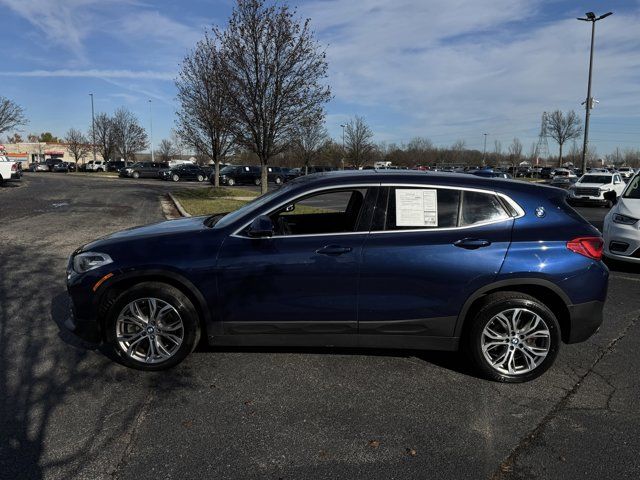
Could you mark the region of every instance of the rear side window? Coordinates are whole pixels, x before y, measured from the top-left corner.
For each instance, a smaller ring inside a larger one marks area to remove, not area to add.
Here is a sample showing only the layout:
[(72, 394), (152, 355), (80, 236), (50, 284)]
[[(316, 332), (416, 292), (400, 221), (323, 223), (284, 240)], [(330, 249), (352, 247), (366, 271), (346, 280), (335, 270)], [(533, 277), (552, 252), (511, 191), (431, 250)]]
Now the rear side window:
[(463, 198), (460, 226), (467, 226), (475, 224), (505, 219), (510, 217), (505, 210), (498, 198), (492, 194), (469, 191), (463, 191)]
[(462, 227), (507, 219), (518, 214), (514, 211), (507, 210), (499, 198), (495, 194), (451, 189), (401, 187), (386, 188), (386, 194), (380, 195), (377, 209), (374, 218), (373, 230), (408, 230)]
[(384, 230), (398, 230), (422, 228), (448, 228), (457, 226), (457, 222), (460, 198), (460, 191), (447, 189), (411, 188), (390, 188), (387, 201), (387, 212)]

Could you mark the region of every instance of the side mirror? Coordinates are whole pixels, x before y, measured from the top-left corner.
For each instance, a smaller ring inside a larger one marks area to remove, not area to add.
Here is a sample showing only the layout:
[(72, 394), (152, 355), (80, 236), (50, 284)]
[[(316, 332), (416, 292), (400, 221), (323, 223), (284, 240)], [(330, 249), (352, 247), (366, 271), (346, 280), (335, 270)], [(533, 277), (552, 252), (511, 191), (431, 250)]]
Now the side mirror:
[(613, 202), (613, 204), (617, 203), (617, 195), (615, 191), (609, 191), (604, 193), (604, 199)]
[(270, 217), (266, 215), (261, 215), (254, 219), (249, 226), (247, 230), (248, 236), (252, 238), (259, 238), (272, 237), (274, 232), (274, 225)]

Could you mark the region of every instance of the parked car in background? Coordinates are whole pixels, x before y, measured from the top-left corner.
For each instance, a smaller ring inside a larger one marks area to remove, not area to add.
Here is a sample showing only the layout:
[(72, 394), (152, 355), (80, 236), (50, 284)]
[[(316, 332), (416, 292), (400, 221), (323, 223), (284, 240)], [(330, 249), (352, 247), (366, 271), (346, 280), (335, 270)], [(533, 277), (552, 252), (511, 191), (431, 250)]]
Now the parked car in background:
[[(133, 368), (152, 371), (170, 368), (184, 359), (201, 340), (213, 345), (264, 346), (268, 345), (323, 346), (464, 350), (479, 373), (490, 379), (503, 382), (524, 382), (537, 377), (553, 365), (562, 343), (585, 342), (600, 326), (607, 292), (608, 270), (601, 260), (603, 242), (598, 231), (566, 204), (566, 195), (558, 189), (521, 182), (511, 182), (456, 174), (432, 175), (421, 172), (369, 171), (310, 176), (296, 179), (229, 214), (187, 218), (122, 231), (79, 247), (69, 259), (66, 279), (73, 306), (67, 328), (110, 351), (112, 357)], [(384, 295), (380, 294), (380, 279), (384, 279)]]
[(635, 172), (633, 168), (627, 166), (623, 166), (618, 168), (618, 172), (625, 181), (628, 180), (634, 176)]
[(552, 179), (549, 184), (554, 187), (565, 189), (568, 189), (575, 184), (578, 180), (578, 176), (572, 175), (574, 176), (557, 176)]
[(42, 163), (38, 162), (36, 163), (32, 163), (30, 169), (33, 172), (47, 172), (49, 171), (49, 167), (46, 163)]
[[(230, 186), (248, 184), (261, 185), (261, 168), (257, 166), (250, 166), (230, 165), (220, 169), (220, 184)], [(214, 177), (210, 175), (210, 182), (214, 184)]]
[(6, 181), (15, 180), (20, 180), (22, 176), (22, 171), (20, 167), (20, 163), (9, 159), (9, 158), (4, 155), (0, 155), (0, 185)]
[(554, 170), (552, 174), (552, 178), (563, 177), (571, 178), (573, 177), (577, 177), (572, 170), (565, 168), (558, 168)]
[(107, 161), (105, 167), (106, 167), (106, 171), (111, 172), (118, 172), (122, 169), (127, 167), (127, 162), (126, 162), (122, 160), (109, 160), (111, 161)]
[(159, 170), (158, 173), (159, 177), (164, 180), (170, 180), (176, 182), (183, 180), (193, 180), (201, 182), (205, 180), (206, 178), (205, 172), (197, 165), (192, 163), (184, 163), (176, 166), (172, 168)]
[[(616, 198), (620, 196), (625, 188), (625, 184), (622, 180), (619, 174), (612, 174), (608, 173), (590, 173), (583, 176), (570, 188), (570, 199), (574, 204), (581, 203), (589, 203), (603, 205), (611, 208), (615, 202)], [(608, 192), (613, 192), (613, 195), (604, 196)]]
[(160, 170), (166, 169), (170, 168), (166, 162), (137, 162), (129, 166), (120, 169), (119, 176), (132, 178), (136, 179), (141, 178), (158, 178)]
[(54, 165), (53, 164), (52, 171), (54, 172), (63, 173), (67, 173), (70, 171), (69, 167), (69, 163), (65, 162), (61, 162)]
[(622, 194), (617, 198), (614, 206), (605, 217), (603, 230), (604, 238), (604, 253), (607, 257), (618, 260), (640, 264), (640, 173), (636, 173), (628, 183)]
[(58, 164), (63, 162), (63, 159), (59, 158), (50, 158), (45, 160), (44, 164), (47, 165), (49, 171), (53, 171), (53, 167)]
[(90, 160), (90, 161), (86, 163), (86, 171), (103, 172), (107, 171), (106, 170), (106, 162), (102, 160), (95, 160), (97, 161)]
[(490, 169), (481, 169), (467, 172), (480, 177), (489, 178), (497, 178), (512, 179), (513, 177), (511, 174)]
[(544, 167), (542, 168), (541, 168), (539, 176), (543, 179), (548, 179), (552, 178), (552, 174), (553, 170), (551, 167)]

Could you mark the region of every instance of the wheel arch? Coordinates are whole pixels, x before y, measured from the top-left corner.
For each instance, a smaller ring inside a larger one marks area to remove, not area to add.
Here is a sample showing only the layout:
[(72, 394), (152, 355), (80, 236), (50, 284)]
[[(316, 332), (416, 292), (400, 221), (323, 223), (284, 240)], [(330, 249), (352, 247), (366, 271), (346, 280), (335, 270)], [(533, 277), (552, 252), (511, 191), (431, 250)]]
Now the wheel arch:
[(103, 338), (105, 333), (104, 324), (108, 310), (117, 297), (125, 290), (139, 283), (149, 282), (164, 283), (178, 289), (192, 302), (198, 314), (201, 331), (201, 337), (206, 339), (208, 333), (214, 333), (210, 327), (212, 323), (210, 310), (204, 297), (198, 288), (185, 277), (175, 272), (162, 270), (147, 270), (120, 274), (108, 281), (99, 288), (96, 300), (96, 308)]
[(572, 304), (566, 293), (558, 286), (547, 280), (536, 278), (524, 278), (499, 281), (485, 286), (475, 292), (467, 298), (458, 316), (455, 329), (455, 336), (460, 337), (464, 335), (473, 318), (473, 314), (486, 296), (493, 293), (506, 291), (523, 293), (531, 296), (539, 300), (553, 312), (559, 323), (563, 342), (567, 342), (570, 336), (571, 327), (570, 316), (568, 305)]

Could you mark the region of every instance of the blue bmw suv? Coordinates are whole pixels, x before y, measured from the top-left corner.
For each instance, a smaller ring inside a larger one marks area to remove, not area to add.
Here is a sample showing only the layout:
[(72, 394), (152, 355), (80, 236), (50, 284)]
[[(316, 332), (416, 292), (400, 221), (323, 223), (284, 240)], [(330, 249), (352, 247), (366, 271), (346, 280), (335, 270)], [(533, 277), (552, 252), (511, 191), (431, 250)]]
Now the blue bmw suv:
[(211, 345), (258, 346), (321, 346), (464, 350), (481, 375), (501, 382), (523, 382), (537, 377), (553, 364), (561, 344), (585, 341), (600, 327), (608, 282), (608, 269), (601, 261), (603, 243), (599, 233), (566, 203), (564, 190), (508, 180), (426, 172), (358, 171), (317, 174), (298, 178), (228, 214), (180, 219), (121, 231), (80, 247), (70, 257), (67, 274), (68, 291), (72, 300), (72, 313), (65, 326), (88, 341), (104, 344), (124, 365), (144, 370), (164, 370), (182, 361), (202, 340)]

